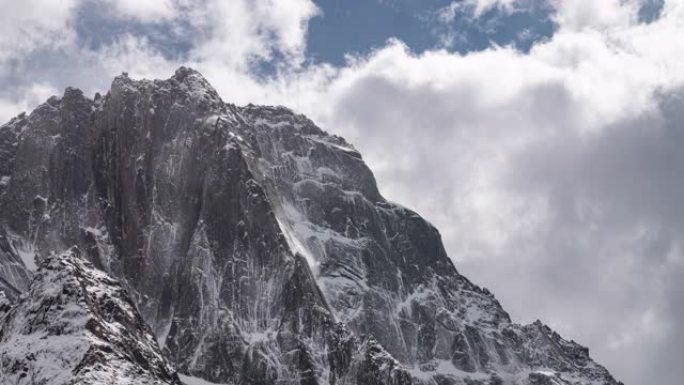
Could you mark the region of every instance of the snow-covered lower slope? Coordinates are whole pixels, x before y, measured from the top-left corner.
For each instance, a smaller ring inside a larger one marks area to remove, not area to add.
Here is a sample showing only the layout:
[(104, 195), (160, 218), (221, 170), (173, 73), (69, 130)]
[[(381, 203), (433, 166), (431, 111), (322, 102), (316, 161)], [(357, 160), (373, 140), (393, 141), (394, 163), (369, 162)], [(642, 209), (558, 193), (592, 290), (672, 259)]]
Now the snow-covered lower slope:
[(177, 375), (161, 352), (154, 337), (124, 290), (118, 282), (79, 257), (76, 249), (63, 254), (44, 258), (28, 291), (13, 306), (6, 301), (0, 305), (0, 383), (20, 385), (107, 384), (147, 385), (180, 384)]

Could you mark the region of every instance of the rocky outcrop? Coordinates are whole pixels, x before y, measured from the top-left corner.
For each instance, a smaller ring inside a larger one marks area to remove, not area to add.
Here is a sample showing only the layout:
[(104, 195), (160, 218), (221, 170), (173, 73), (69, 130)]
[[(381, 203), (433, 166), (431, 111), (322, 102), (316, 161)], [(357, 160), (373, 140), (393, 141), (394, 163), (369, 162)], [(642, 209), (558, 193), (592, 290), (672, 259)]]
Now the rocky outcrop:
[(198, 72), (182, 67), (169, 80), (133, 80), (124, 75), (115, 79), (107, 95), (90, 100), (76, 90), (68, 89), (62, 98), (53, 98), (29, 115), (16, 118), (0, 130), (0, 286), (13, 301), (25, 290), (38, 262), (75, 245), (92, 264), (122, 281), (167, 358), (183, 373), (219, 383), (281, 384), (532, 384), (546, 378), (571, 384), (617, 384), (606, 370), (591, 360), (586, 349), (562, 339), (542, 324), (515, 325), (490, 292), (473, 284), (458, 272), (444, 250), (438, 231), (414, 212), (385, 200), (379, 193), (372, 174), (357, 151), (343, 139), (326, 133), (308, 119), (282, 107), (236, 106), (225, 103)]
[(0, 377), (2, 383), (22, 385), (103, 384), (115, 383), (149, 385), (175, 384), (180, 385), (180, 381), (168, 361), (163, 356), (152, 333), (119, 283), (78, 256), (78, 250), (74, 249), (62, 255), (47, 256), (42, 262), (27, 292), (13, 305), (0, 303)]

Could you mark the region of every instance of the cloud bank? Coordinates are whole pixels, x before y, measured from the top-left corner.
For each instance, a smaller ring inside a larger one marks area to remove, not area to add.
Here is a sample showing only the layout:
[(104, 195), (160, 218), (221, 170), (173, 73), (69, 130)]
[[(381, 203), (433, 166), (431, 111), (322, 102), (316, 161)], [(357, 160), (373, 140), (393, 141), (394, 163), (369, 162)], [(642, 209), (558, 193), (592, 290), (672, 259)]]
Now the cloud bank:
[[(137, 77), (167, 77), (179, 64), (190, 64), (204, 73), (227, 102), (282, 104), (309, 115), (326, 130), (346, 137), (364, 153), (386, 197), (416, 209), (440, 229), (448, 251), (462, 272), (493, 290), (515, 319), (526, 323), (540, 317), (564, 335), (592, 347), (592, 354), (626, 384), (678, 384), (684, 376), (679, 360), (684, 354), (684, 266), (684, 208), (679, 202), (684, 193), (684, 153), (684, 38), (684, 3), (668, 0), (649, 22), (642, 21), (643, 0), (550, 0), (557, 29), (551, 38), (535, 42), (527, 54), (508, 46), (461, 54), (439, 49), (416, 54), (402, 42), (394, 39), (367, 55), (348, 56), (346, 65), (313, 64), (307, 57), (307, 22), (324, 12), (309, 0), (274, 1), (162, 0), (146, 3), (118, 0), (73, 0), (61, 2), (30, 0), (19, 3), (2, 1), (4, 12), (0, 19), (0, 116), (4, 121), (70, 84), (91, 92), (106, 90), (112, 77), (124, 70)], [(512, 11), (524, 1), (468, 1), (473, 18), (494, 7)]]

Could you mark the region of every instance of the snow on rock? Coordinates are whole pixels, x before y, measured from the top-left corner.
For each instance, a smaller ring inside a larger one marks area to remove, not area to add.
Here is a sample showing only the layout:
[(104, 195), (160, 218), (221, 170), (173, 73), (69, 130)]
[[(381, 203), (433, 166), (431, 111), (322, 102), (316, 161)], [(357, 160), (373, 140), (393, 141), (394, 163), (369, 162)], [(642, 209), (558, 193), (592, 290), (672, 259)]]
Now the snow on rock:
[(207, 381), (197, 377), (195, 377), (184, 375), (179, 375), (179, 376), (181, 380), (184, 385), (228, 385), (226, 384), (220, 384)]
[[(78, 250), (74, 249), (64, 255), (48, 257), (42, 262), (28, 292), (5, 313), (0, 331), (0, 382), (4, 384), (94, 384), (116, 383), (127, 384), (180, 384), (176, 374), (161, 353), (153, 336), (124, 290), (119, 283), (80, 258)], [(0, 303), (0, 311), (7, 306)]]
[(580, 347), (562, 340), (549, 329), (532, 325), (523, 327), (512, 323), (508, 315), (489, 291), (480, 288), (458, 273), (444, 250), (438, 231), (414, 212), (385, 200), (378, 192), (373, 175), (356, 151), (341, 138), (327, 134), (306, 118), (279, 107), (261, 107), (250, 105), (240, 110), (241, 127), (250, 168), (265, 188), (291, 248), (306, 256), (325, 297), (337, 319), (344, 322), (358, 335), (371, 335), (409, 371), (416, 382), (445, 384), (490, 383), (524, 384), (535, 380), (534, 368), (548, 368), (569, 384), (597, 381), (603, 384), (616, 384), (607, 371), (579, 351)]

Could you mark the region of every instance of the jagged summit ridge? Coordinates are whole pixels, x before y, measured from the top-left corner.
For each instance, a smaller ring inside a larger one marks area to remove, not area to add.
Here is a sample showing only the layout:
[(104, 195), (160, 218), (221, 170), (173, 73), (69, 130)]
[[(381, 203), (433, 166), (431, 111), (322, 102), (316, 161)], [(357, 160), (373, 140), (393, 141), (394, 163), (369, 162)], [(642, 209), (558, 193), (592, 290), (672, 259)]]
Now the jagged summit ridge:
[(445, 252), (438, 231), (414, 212), (385, 200), (357, 150), (342, 138), (325, 133), (310, 120), (283, 107), (237, 106), (225, 103), (199, 72), (182, 67), (168, 80), (133, 80), (125, 74), (114, 79), (109, 93), (91, 100), (73, 89), (0, 128), (0, 248), (0, 285), (13, 302), (28, 288), (38, 262), (76, 246), (95, 267), (120, 280), (159, 343), (164, 356), (183, 374), (218, 383), (353, 384), (617, 384), (607, 371), (590, 359), (585, 348), (564, 340), (542, 324), (515, 325), (492, 294), (460, 275)]

